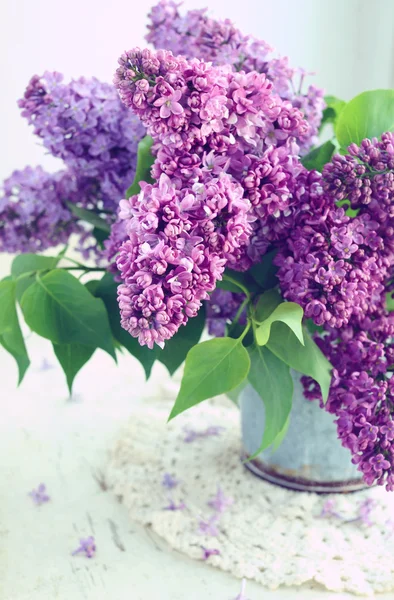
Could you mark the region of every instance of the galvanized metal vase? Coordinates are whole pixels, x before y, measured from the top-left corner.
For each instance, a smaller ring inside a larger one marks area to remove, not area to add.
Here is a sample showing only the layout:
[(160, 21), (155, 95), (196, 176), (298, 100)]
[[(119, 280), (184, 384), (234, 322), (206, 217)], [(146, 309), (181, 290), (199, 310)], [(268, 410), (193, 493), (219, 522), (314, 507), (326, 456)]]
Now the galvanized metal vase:
[[(347, 492), (354, 491), (367, 487), (360, 477), (360, 473), (351, 462), (350, 452), (342, 446), (338, 439), (333, 415), (321, 409), (317, 402), (308, 400), (304, 397), (300, 373), (292, 372), (294, 384), (293, 406), (290, 415), (290, 423), (286, 434), (280, 446), (275, 450), (269, 448), (260, 453), (255, 459), (246, 462), (245, 466), (256, 475), (268, 481), (294, 490), (316, 492)], [(244, 457), (249, 458), (260, 448), (265, 422), (265, 411), (263, 401), (249, 384), (242, 392), (240, 396)]]

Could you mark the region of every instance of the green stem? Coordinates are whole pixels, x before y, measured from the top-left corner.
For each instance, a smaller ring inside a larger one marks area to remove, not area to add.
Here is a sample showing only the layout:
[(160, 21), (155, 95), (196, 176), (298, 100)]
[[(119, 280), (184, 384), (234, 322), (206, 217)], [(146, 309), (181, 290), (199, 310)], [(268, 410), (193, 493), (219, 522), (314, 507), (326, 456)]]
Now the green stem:
[(243, 342), (242, 341), (245, 337), (247, 334), (251, 326), (252, 322), (248, 319), (247, 325), (246, 326), (243, 332), (239, 338), (238, 339), (239, 342)]
[(243, 291), (249, 301), (251, 298), (251, 296), (247, 288), (227, 274), (223, 274), (223, 279), (232, 283), (236, 286), (241, 290)]
[(229, 328), (228, 332), (228, 336), (230, 336), (233, 331), (235, 326), (238, 322), (245, 308), (249, 302), (249, 298), (245, 298), (245, 299), (240, 306)]

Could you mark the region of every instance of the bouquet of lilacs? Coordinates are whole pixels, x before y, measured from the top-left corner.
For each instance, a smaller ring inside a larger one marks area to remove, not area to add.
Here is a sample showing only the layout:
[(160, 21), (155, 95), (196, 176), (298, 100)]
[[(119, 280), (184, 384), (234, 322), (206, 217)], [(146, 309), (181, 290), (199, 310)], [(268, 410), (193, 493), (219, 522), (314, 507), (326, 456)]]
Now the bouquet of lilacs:
[[(66, 85), (57, 72), (32, 79), (19, 105), (47, 150), (64, 161), (64, 171), (50, 175), (39, 168), (15, 172), (4, 184), (0, 207), (0, 250), (19, 253), (12, 265), (12, 274), (0, 283), (0, 342), (17, 360), (21, 380), (30, 363), (18, 321), (17, 303), (29, 328), (51, 341), (71, 387), (74, 377), (98, 347), (116, 358), (116, 350), (126, 349), (140, 361), (148, 377), (156, 359), (172, 373), (185, 361), (183, 379), (170, 418), (206, 399), (226, 392), (234, 398), (248, 381), (260, 395), (266, 407), (266, 425), (260, 451), (283, 437), (291, 408), (293, 389), (291, 368), (302, 374), (306, 398), (320, 402), (321, 408), (335, 414), (340, 442), (348, 447), (366, 482), (394, 489), (394, 385), (390, 379), (394, 364), (394, 319), (391, 315), (394, 249), (394, 90), (367, 91), (346, 104), (312, 86), (303, 91), (304, 72), (290, 67), (286, 59), (275, 57), (266, 43), (242, 34), (228, 21), (214, 21), (203, 11), (190, 11), (183, 17), (174, 2), (163, 0), (151, 11), (148, 39), (157, 50), (135, 48), (120, 57), (113, 86), (84, 78)], [(83, 262), (67, 256), (71, 244), (81, 253)], [(64, 247), (48, 256), (37, 253), (60, 244)], [(199, 343), (205, 324), (212, 338)], [(101, 279), (82, 279), (95, 271), (104, 273)], [(319, 135), (323, 128), (329, 140), (319, 145)]]

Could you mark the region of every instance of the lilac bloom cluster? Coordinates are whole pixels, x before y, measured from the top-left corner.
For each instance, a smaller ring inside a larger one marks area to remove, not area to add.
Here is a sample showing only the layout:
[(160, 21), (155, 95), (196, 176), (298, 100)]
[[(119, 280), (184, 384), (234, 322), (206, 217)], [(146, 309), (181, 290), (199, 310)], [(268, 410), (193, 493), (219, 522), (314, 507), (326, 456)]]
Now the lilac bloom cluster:
[[(302, 92), (303, 82), (305, 74), (302, 70), (290, 68), (287, 57), (277, 58), (273, 56), (273, 48), (264, 41), (242, 34), (229, 19), (222, 21), (208, 17), (206, 9), (188, 11), (183, 17), (178, 10), (179, 4), (171, 0), (162, 0), (150, 11), (149, 18), (147, 41), (153, 44), (156, 49), (164, 48), (172, 51), (174, 55), (182, 54), (187, 58), (199, 57), (216, 65), (230, 65), (236, 71), (264, 73), (272, 83), (275, 92), (301, 110), (311, 126), (300, 140), (301, 154), (305, 154), (317, 141), (317, 136), (325, 104), (322, 90), (310, 85), (306, 93)], [(298, 82), (295, 81), (297, 74), (301, 75)]]
[(69, 173), (65, 171), (52, 174), (47, 173), (40, 167), (32, 168), (27, 166), (24, 170), (14, 171), (10, 177), (4, 181), (0, 193), (0, 252), (40, 252), (50, 247), (66, 242), (71, 234), (81, 229), (77, 226), (75, 219), (65, 205), (65, 200), (74, 198), (77, 193), (77, 184), (75, 178)]
[(367, 312), (378, 308), (384, 288), (383, 284), (388, 271), (388, 262), (382, 252), (385, 245), (377, 230), (377, 224), (369, 214), (360, 214), (354, 218), (347, 217), (344, 208), (338, 208), (332, 195), (324, 191), (322, 177), (319, 173), (304, 171), (298, 178), (295, 196), (299, 199), (293, 227), (274, 261), (279, 267), (278, 276), (283, 295), (286, 299), (297, 302), (304, 308), (305, 316), (312, 319), (316, 324), (339, 328), (346, 325), (351, 318), (362, 318)]
[[(394, 362), (394, 316), (386, 311), (386, 291), (390, 285), (394, 255), (393, 251), (394, 165), (394, 134), (385, 132), (380, 140), (363, 140), (359, 147), (352, 143), (348, 150), (350, 155), (334, 157), (323, 169), (321, 196), (346, 204), (357, 211), (357, 216), (345, 223), (347, 232), (350, 228), (362, 238), (347, 235), (346, 244), (350, 254), (345, 260), (347, 267), (358, 268), (353, 280), (363, 287), (364, 299), (360, 305), (347, 312), (346, 319), (325, 319), (325, 333), (316, 337), (316, 341), (334, 367), (333, 379), (326, 409), (335, 415), (339, 438), (344, 446), (351, 450), (353, 463), (357, 464), (367, 484), (386, 485), (386, 490), (394, 490), (394, 381), (391, 376)], [(311, 398), (320, 396), (315, 384), (305, 377), (306, 395)], [(311, 268), (315, 266), (314, 261), (320, 257), (315, 247)], [(365, 265), (357, 264), (361, 249)], [(336, 309), (340, 306), (341, 298), (337, 297)], [(334, 247), (338, 248), (338, 239), (334, 239)], [(282, 282), (286, 275), (282, 271)]]
[[(123, 327), (149, 347), (156, 343), (160, 346), (194, 315), (221, 278), (226, 265), (244, 271), (261, 256), (261, 247), (267, 249), (265, 221), (273, 214), (276, 219), (287, 218), (287, 202), (268, 198), (270, 191), (274, 194), (273, 185), (265, 190), (265, 207), (257, 214), (242, 184), (249, 168), (257, 170), (260, 163), (268, 178), (277, 169), (287, 178), (294, 177), (300, 168), (295, 155), (297, 148), (295, 141), (309, 129), (301, 112), (272, 92), (272, 85), (265, 75), (256, 73), (234, 73), (227, 67), (216, 67), (197, 59), (188, 61), (180, 56), (174, 57), (171, 52), (134, 49), (121, 56), (114, 81), (122, 99), (141, 119), (154, 141), (154, 151), (157, 157), (151, 172), (157, 181), (154, 185), (143, 184), (140, 195), (131, 198), (121, 212), (126, 222), (127, 240), (120, 247), (117, 264), (123, 284), (118, 288)], [(263, 172), (254, 188), (266, 186)], [(274, 139), (276, 150), (271, 150)]]
[[(211, 295), (209, 301), (206, 305), (206, 320), (209, 334), (216, 337), (222, 337), (226, 335), (226, 330), (227, 324), (232, 322), (238, 311), (244, 298), (242, 294), (235, 293), (217, 288)], [(244, 311), (238, 321), (242, 325), (246, 324), (246, 314)]]
[(33, 76), (19, 104), (23, 115), (34, 128), (34, 133), (41, 138), (46, 149), (55, 157), (59, 157), (78, 179), (79, 203), (89, 209), (101, 209), (110, 213), (110, 220), (113, 221), (120, 200), (133, 180), (135, 171), (137, 147), (139, 140), (144, 136), (144, 129), (139, 120), (122, 105), (113, 86), (94, 79), (81, 78), (64, 84), (62, 74), (55, 72), (46, 72), (42, 77)]
[(363, 140), (359, 146), (352, 144), (348, 149), (348, 154), (344, 156), (338, 155), (334, 156), (331, 162), (325, 165), (323, 172), (324, 188), (329, 193), (338, 201), (348, 201), (353, 209), (359, 210), (359, 214), (365, 214), (369, 215), (384, 243), (384, 254), (393, 264), (394, 260), (394, 133), (389, 132), (382, 134), (381, 141), (375, 138)]
[[(382, 309), (382, 314), (377, 313), (373, 316), (367, 316), (361, 321), (340, 329), (328, 329), (323, 335), (316, 338), (317, 343), (334, 367), (332, 384), (328, 401), (324, 408), (335, 415), (339, 438), (343, 446), (351, 451), (353, 464), (357, 464), (367, 484), (385, 485), (388, 491), (394, 490), (394, 380), (391, 376), (394, 362), (394, 315), (388, 314)], [(315, 386), (305, 379), (308, 397), (319, 397)]]

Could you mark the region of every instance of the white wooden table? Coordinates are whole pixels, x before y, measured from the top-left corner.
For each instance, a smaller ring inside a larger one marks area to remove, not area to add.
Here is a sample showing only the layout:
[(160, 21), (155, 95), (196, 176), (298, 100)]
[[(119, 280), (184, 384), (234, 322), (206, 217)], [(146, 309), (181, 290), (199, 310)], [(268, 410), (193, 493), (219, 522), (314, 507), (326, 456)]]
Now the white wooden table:
[[(157, 393), (157, 383), (167, 376), (161, 365), (155, 367), (152, 382), (145, 384), (142, 370), (133, 359), (121, 356), (118, 368), (104, 352), (98, 351), (76, 380), (74, 396), (69, 400), (63, 375), (56, 363), (50, 344), (33, 336), (28, 341), (33, 364), (20, 388), (16, 389), (16, 369), (12, 359), (0, 348), (0, 452), (1, 492), (0, 515), (0, 600), (209, 600), (227, 600), (236, 598), (241, 582), (200, 562), (194, 562), (170, 550), (163, 541), (130, 521), (123, 506), (105, 488), (100, 473), (104, 468), (112, 441), (125, 419), (129, 417), (142, 398)], [(313, 600), (338, 600), (352, 597), (345, 594), (332, 594), (313, 587), (294, 590), (267, 591), (251, 581), (246, 587), (250, 600), (282, 600), (286, 599)], [(83, 556), (71, 556), (80, 538), (94, 535), (97, 545), (97, 556), (90, 560)], [(51, 501), (40, 507), (36, 507), (27, 493), (41, 482), (46, 484)], [(53, 368), (40, 371), (45, 358)]]

